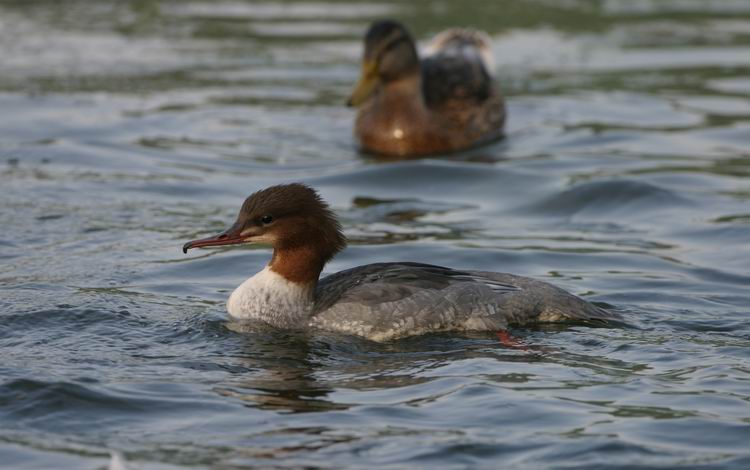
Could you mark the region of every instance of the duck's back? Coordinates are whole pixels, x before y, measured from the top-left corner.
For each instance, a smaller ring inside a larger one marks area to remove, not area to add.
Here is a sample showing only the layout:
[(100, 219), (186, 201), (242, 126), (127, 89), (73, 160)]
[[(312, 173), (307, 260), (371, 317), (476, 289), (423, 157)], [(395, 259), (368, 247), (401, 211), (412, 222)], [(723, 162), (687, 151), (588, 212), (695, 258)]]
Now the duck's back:
[(489, 98), (493, 90), (493, 80), (491, 72), (493, 67), (489, 40), (485, 34), (477, 31), (454, 28), (442, 32), (433, 39), (428, 47), (427, 55), (422, 60), (423, 90), (429, 106), (440, 106), (451, 100), (465, 100), (480, 104)]
[(540, 322), (583, 321), (599, 321), (615, 319), (614, 315), (547, 283), (509, 274), (478, 271), (463, 271), (437, 266), (415, 263), (378, 263), (345, 270), (322, 279), (317, 287), (315, 309), (311, 324), (320, 328), (355, 334), (379, 341), (430, 332), (449, 331), (498, 331), (513, 325), (521, 325)]
[(450, 126), (463, 129), (466, 139), (475, 145), (502, 137), (505, 118), (504, 102), (492, 74), (493, 67), (489, 39), (485, 34), (477, 31), (462, 29), (450, 29), (438, 35), (432, 42), (430, 48), (433, 52), (423, 59), (421, 64), (423, 93), (426, 105), (449, 122)]

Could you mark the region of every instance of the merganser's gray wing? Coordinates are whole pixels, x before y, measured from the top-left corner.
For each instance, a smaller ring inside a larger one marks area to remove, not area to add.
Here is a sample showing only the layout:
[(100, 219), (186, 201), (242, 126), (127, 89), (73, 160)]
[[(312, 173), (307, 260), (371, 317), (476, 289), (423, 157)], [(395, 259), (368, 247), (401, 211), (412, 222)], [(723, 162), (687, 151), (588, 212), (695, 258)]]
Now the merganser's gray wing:
[(355, 334), (379, 341), (429, 332), (448, 331), (496, 331), (512, 325), (522, 325), (536, 322), (585, 321), (610, 319), (607, 312), (554, 286), (535, 280), (507, 274), (477, 271), (463, 271), (437, 266), (415, 263), (378, 263), (345, 270), (322, 279), (317, 286), (315, 308), (310, 324), (321, 328)]

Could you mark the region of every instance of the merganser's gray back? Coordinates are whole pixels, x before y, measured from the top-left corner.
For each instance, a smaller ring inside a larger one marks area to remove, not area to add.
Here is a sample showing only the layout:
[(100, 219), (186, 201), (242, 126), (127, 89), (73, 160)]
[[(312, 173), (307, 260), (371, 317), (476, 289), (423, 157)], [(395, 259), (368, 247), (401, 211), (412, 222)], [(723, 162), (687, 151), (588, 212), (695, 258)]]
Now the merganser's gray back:
[(430, 332), (451, 331), (498, 331), (513, 325), (524, 325), (536, 323), (573, 321), (602, 323), (619, 317), (547, 283), (511, 274), (480, 271), (463, 271), (437, 266), (415, 263), (377, 263), (345, 270), (321, 279), (316, 289), (315, 306), (311, 322), (312, 326), (354, 334), (380, 341)]

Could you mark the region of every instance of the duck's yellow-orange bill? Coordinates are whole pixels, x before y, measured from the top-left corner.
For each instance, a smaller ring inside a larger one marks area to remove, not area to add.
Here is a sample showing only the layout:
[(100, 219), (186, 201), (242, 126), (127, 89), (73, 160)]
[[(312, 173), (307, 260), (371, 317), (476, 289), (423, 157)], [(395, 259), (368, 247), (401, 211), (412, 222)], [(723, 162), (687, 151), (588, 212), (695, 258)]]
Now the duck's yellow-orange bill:
[(364, 61), (362, 65), (361, 75), (347, 103), (348, 106), (358, 106), (361, 104), (371, 95), (379, 81), (377, 73), (377, 62)]

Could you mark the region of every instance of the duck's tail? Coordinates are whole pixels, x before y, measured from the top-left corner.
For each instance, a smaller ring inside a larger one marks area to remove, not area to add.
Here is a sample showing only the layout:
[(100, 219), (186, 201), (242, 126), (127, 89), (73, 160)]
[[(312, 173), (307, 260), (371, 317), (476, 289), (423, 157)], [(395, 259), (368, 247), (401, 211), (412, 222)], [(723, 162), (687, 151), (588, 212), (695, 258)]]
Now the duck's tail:
[(463, 28), (451, 28), (440, 33), (434, 37), (428, 46), (428, 52), (431, 54), (438, 54), (463, 55), (469, 59), (480, 60), (488, 73), (492, 74), (494, 67), (494, 62), (491, 49), (491, 39), (489, 35), (483, 31)]

